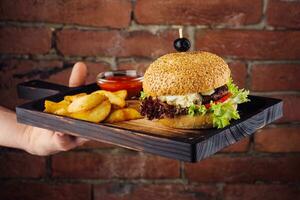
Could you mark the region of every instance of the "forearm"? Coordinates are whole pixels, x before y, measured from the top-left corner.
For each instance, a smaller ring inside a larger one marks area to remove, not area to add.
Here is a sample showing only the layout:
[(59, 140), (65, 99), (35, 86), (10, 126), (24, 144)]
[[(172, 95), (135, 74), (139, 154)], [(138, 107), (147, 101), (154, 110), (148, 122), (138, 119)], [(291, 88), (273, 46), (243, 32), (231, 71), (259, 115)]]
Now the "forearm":
[(21, 149), (26, 149), (26, 144), (28, 140), (25, 134), (27, 126), (17, 123), (16, 118), (16, 114), (12, 111), (7, 109), (0, 106), (0, 146), (4, 146), (9, 147)]

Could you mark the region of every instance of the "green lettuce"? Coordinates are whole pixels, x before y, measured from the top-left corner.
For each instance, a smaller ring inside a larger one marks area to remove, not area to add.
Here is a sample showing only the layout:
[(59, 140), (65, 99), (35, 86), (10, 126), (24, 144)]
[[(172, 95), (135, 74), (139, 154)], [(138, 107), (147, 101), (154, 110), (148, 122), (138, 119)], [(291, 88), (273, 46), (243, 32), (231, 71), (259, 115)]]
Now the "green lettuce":
[(197, 115), (202, 115), (206, 114), (207, 110), (205, 106), (203, 105), (200, 106), (193, 104), (188, 108), (188, 114), (192, 116)]
[(229, 92), (233, 95), (230, 97), (230, 101), (231, 101), (236, 104), (240, 104), (251, 100), (248, 99), (249, 92), (248, 90), (242, 89), (238, 89), (238, 88), (233, 82), (231, 78), (228, 84), (227, 84)]
[(240, 117), (238, 112), (234, 103), (230, 101), (229, 101), (225, 103), (211, 103), (210, 111), (212, 114), (213, 123), (213, 127), (222, 128), (223, 128), (230, 124), (230, 120), (233, 119), (239, 119)]
[(229, 125), (231, 119), (239, 119), (240, 117), (235, 105), (240, 104), (249, 101), (248, 97), (249, 93), (249, 91), (243, 89), (239, 89), (233, 82), (231, 78), (228, 84), (227, 84), (229, 92), (231, 93), (231, 97), (225, 102), (222, 103), (218, 102), (217, 103), (211, 102), (210, 104), (210, 108), (208, 109), (203, 105), (199, 106), (193, 105), (190, 106), (188, 110), (188, 114), (193, 116), (196, 115), (203, 115), (207, 113), (210, 113), (212, 117), (213, 123), (213, 127), (219, 128), (223, 128)]
[(237, 94), (239, 90), (238, 88), (233, 82), (232, 78), (230, 78), (228, 83), (227, 84), (228, 90), (233, 96)]
[(140, 94), (140, 100), (143, 100), (149, 96), (143, 91), (141, 91)]

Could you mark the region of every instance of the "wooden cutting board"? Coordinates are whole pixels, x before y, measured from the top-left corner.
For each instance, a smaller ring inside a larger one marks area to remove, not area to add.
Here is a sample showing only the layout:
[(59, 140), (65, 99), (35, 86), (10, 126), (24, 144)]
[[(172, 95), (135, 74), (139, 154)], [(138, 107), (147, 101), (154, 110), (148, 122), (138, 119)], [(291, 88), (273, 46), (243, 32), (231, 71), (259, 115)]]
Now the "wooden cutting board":
[(63, 86), (40, 81), (31, 81), (19, 85), (18, 90), (19, 96), (24, 98), (37, 99), (25, 104), (16, 107), (17, 118), (18, 122), (38, 127), (45, 128), (66, 133), (72, 135), (88, 138), (94, 140), (111, 143), (120, 146), (138, 151), (142, 151), (162, 156), (189, 162), (197, 162), (246, 137), (252, 134), (257, 130), (278, 119), (282, 116), (282, 100), (264, 97), (254, 96), (249, 96), (251, 101), (243, 104), (239, 105), (238, 109), (241, 117), (239, 120), (233, 120), (230, 126), (220, 129), (215, 128), (202, 130), (203, 129), (191, 130), (175, 129), (163, 126), (158, 123), (144, 119), (134, 120), (112, 124), (104, 123), (94, 123), (46, 113), (43, 112), (44, 108), (44, 100), (61, 101), (65, 95), (70, 95), (85, 92), (89, 93), (99, 89), (97, 85), (93, 84), (77, 88), (70, 88)]

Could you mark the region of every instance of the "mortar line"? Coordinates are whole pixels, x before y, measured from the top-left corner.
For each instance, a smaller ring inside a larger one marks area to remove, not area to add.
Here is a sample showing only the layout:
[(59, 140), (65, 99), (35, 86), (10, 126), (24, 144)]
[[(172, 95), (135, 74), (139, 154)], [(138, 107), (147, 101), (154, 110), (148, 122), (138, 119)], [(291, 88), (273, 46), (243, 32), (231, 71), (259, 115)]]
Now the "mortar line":
[(183, 161), (180, 161), (180, 169), (179, 167), (180, 173), (180, 177), (183, 181), (184, 180), (186, 179), (185, 170), (185, 165)]
[[(127, 32), (136, 31), (148, 31), (154, 33), (159, 30), (164, 31), (162, 30), (173, 29), (179, 26), (184, 26), (181, 24), (157, 24), (159, 25), (151, 24), (138, 24), (134, 17), (130, 22), (129, 26), (119, 28), (117, 27), (102, 26), (96, 27), (98, 26), (93, 26), (73, 24), (53, 23), (45, 22), (23, 21), (22, 22), (9, 20), (0, 22), (0, 27), (13, 27), (44, 28), (51, 28), (63, 30), (67, 30), (71, 29), (73, 30), (88, 31), (129, 31)], [(265, 21), (265, 15), (263, 19), (259, 23), (253, 24), (249, 24), (234, 26), (225, 24), (211, 25), (183, 25), (186, 26), (190, 26), (195, 28), (195, 30), (254, 30), (264, 30), (283, 31), (287, 31), (300, 30), (297, 28), (289, 28), (281, 27), (275, 28), (266, 24)], [(268, 0), (263, 0), (266, 1)]]
[(263, 29), (266, 30), (267, 28), (267, 19), (266, 21), (267, 17), (267, 12), (268, 2), (269, 4), (268, 0), (263, 0), (262, 3), (263, 3), (262, 12), (262, 19)]
[[(45, 179), (23, 178), (0, 178), (0, 182), (11, 183), (17, 183), (15, 182), (22, 183), (40, 183), (57, 184), (55, 185), (64, 184), (80, 184), (78, 183), (86, 184), (90, 184), (94, 186), (97, 185), (112, 183), (126, 184), (130, 184), (149, 185), (153, 184), (157, 185), (170, 184), (180, 184), (184, 185), (186, 184), (177, 180), (171, 180), (147, 179), (107, 179), (103, 180), (97, 179), (87, 179), (83, 178), (79, 179), (65, 178)], [(247, 184), (260, 185), (262, 184), (267, 185), (274, 184), (281, 185), (285, 185), (290, 184), (296, 186), (300, 186), (300, 181), (271, 181), (259, 180), (254, 182), (251, 181), (247, 182), (241, 181), (231, 182), (227, 182), (217, 181), (212, 183), (212, 182), (191, 181), (188, 185), (195, 186), (201, 186), (212, 185), (216, 186), (220, 185), (222, 187), (226, 185), (224, 184)]]
[(50, 179), (51, 179), (52, 175), (52, 156), (48, 156), (47, 158), (46, 156), (46, 167), (45, 165), (46, 169), (46, 177)]
[(90, 184), (91, 185), (91, 189), (90, 192), (91, 192), (90, 196), (91, 194), (90, 199), (93, 200), (94, 200), (94, 195), (95, 197), (94, 192), (94, 184)]
[[(150, 61), (156, 58), (152, 57), (150, 57), (136, 56), (128, 57), (110, 56), (93, 55), (89, 56), (70, 56), (68, 55), (62, 56), (55, 54), (33, 54), (35, 55), (27, 54), (8, 54), (2, 53), (1, 55), (0, 53), (0, 58), (1, 60), (10, 59), (28, 59), (30, 55), (32, 60), (66, 60), (64, 61), (73, 60), (80, 60), (101, 61), (102, 58), (104, 60), (115, 59), (123, 60), (126, 59), (143, 60)], [(300, 64), (300, 60), (299, 59), (289, 60), (281, 59), (283, 60), (275, 60), (265, 59), (261, 60), (253, 59), (248, 59), (246, 60), (242, 58), (237, 58), (227, 57), (225, 56), (222, 58), (228, 62), (247, 62), (253, 65), (268, 64)]]
[(195, 28), (192, 26), (187, 26), (186, 28), (189, 41), (190, 39), (191, 46), (190, 50), (193, 51), (197, 50), (196, 49), (196, 37)]
[(253, 95), (258, 95), (263, 96), (263, 95), (267, 96), (282, 95), (294, 95), (298, 96), (300, 95), (300, 91), (293, 91), (289, 90), (291, 91), (250, 91), (250, 94)]
[(252, 87), (252, 64), (251, 62), (247, 62), (246, 60), (246, 79), (245, 84), (246, 88), (251, 89)]
[(224, 194), (224, 189), (225, 183), (218, 183), (216, 184), (217, 190), (217, 194), (218, 192), (217, 199), (215, 200), (223, 200)]

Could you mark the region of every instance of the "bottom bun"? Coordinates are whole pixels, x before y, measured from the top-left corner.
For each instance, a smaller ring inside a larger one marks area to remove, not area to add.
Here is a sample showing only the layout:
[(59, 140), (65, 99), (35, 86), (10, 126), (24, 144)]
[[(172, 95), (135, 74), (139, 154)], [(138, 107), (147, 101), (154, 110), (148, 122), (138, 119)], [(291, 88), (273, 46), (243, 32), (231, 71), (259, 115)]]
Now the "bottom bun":
[(211, 114), (206, 114), (202, 116), (196, 116), (184, 115), (172, 118), (167, 118), (159, 119), (158, 121), (162, 124), (169, 127), (181, 129), (201, 129), (212, 128), (213, 126), (213, 122)]

